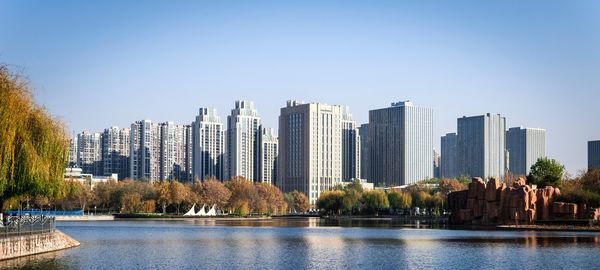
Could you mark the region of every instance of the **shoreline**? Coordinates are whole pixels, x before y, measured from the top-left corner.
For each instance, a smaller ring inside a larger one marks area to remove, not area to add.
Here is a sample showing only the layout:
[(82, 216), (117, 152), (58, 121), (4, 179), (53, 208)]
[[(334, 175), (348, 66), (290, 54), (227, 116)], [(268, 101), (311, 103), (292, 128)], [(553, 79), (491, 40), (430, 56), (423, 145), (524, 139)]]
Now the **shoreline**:
[(80, 242), (72, 238), (68, 235), (57, 229), (53, 230), (55, 231), (35, 234), (26, 234), (1, 238), (0, 239), (0, 262), (13, 259), (35, 255), (48, 253), (76, 247), (80, 245)]
[[(456, 230), (471, 230), (508, 231), (553, 231), (576, 232), (600, 232), (600, 225), (587, 226), (583, 225), (556, 224), (530, 225), (456, 225), (448, 224), (448, 217), (416, 216), (335, 216), (297, 215), (281, 216), (241, 217), (216, 216), (210, 217), (188, 216), (178, 216), (174, 215), (162, 216), (127, 214), (118, 214), (109, 216), (105, 215), (82, 217), (64, 217), (56, 220), (59, 221), (80, 221), (84, 222), (91, 221), (210, 221), (222, 222), (235, 221), (260, 221), (283, 220), (299, 220), (309, 218), (325, 221), (358, 223), (365, 222), (389, 223), (395, 225), (404, 222), (408, 225), (420, 224), (423, 225), (441, 225), (441, 227), (435, 226), (429, 228)], [(371, 227), (358, 224), (356, 227)], [(397, 228), (405, 227), (404, 225)]]

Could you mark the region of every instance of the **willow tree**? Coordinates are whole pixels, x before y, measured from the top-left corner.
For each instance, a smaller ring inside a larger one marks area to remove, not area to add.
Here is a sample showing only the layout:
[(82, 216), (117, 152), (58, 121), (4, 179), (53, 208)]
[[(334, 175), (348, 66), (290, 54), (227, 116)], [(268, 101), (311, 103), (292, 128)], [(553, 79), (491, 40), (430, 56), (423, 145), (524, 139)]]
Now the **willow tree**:
[(42, 195), (52, 198), (63, 196), (63, 175), (68, 156), (67, 152), (68, 146), (68, 138), (61, 122), (53, 118), (41, 107), (35, 104), (28, 86), (27, 82), (20, 77), (11, 73), (6, 66), (0, 66), (0, 209), (3, 209), (4, 202), (8, 199), (23, 195), (35, 196)]

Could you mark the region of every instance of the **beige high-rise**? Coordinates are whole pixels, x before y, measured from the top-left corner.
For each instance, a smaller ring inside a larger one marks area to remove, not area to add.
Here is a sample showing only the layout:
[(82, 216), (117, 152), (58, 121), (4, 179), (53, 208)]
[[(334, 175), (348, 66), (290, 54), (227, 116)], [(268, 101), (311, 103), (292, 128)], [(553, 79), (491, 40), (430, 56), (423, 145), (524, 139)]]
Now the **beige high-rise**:
[(303, 192), (308, 196), (310, 203), (314, 205), (321, 192), (330, 189), (342, 181), (342, 106), (314, 103), (304, 103), (296, 101), (288, 101), (287, 106), (281, 109), (279, 120), (279, 169), (278, 186), (285, 192), (296, 190)]

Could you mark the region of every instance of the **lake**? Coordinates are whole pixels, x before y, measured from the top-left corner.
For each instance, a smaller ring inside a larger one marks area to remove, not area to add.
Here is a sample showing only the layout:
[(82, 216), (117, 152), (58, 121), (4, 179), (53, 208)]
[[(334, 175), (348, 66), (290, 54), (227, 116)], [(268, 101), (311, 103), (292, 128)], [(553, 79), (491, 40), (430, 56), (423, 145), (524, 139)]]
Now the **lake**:
[(59, 229), (81, 242), (81, 246), (66, 250), (4, 262), (0, 262), (0, 266), (24, 269), (522, 269), (596, 269), (600, 268), (600, 234), (583, 232), (531, 232), (509, 231), (477, 231), (403, 227), (397, 224), (361, 222), (360, 227), (345, 227), (357, 225), (323, 221), (315, 218), (247, 221), (115, 221), (93, 222), (60, 222), (56, 224)]

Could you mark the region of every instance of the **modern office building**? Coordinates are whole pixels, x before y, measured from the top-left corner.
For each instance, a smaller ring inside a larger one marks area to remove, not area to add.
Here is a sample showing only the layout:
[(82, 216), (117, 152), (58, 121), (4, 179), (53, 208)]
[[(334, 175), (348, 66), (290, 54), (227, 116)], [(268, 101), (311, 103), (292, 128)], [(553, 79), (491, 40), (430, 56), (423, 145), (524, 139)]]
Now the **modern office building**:
[(515, 175), (527, 175), (529, 172), (532, 165), (540, 158), (546, 156), (546, 132), (544, 129), (532, 128), (512, 127), (506, 133), (506, 148), (509, 156), (508, 161), (508, 171)]
[(488, 113), (484, 115), (458, 118), (457, 123), (457, 153), (458, 175), (462, 175), (470, 177), (481, 177), (485, 178), (494, 177), (502, 178), (506, 169), (505, 162), (505, 145), (506, 125), (505, 117)]
[(588, 168), (589, 170), (596, 169), (600, 169), (600, 140), (595, 140), (597, 141), (589, 141), (588, 144)]
[(101, 135), (100, 133), (90, 132), (85, 131), (77, 135), (77, 159), (78, 167), (81, 168), (83, 173), (88, 174), (100, 175), (103, 173), (102, 158), (102, 146)]
[(352, 116), (349, 111), (349, 107), (342, 107), (342, 123), (341, 121), (342, 129), (342, 181), (349, 181), (353, 179), (361, 178), (360, 170), (361, 152), (360, 144), (361, 142), (359, 131), (356, 122), (352, 120)]
[(369, 111), (369, 129), (368, 133), (369, 155), (369, 168), (370, 180), (377, 186), (398, 186), (410, 184), (433, 177), (432, 155), (433, 151), (433, 110), (428, 108), (416, 107), (409, 101), (392, 103), (391, 107)]
[(133, 179), (146, 179), (150, 181), (160, 180), (161, 146), (161, 127), (158, 123), (153, 123), (149, 120), (135, 121), (131, 126), (130, 133), (130, 177)]
[(193, 170), (194, 178), (197, 177), (203, 181), (208, 177), (220, 180), (224, 180), (224, 136), (223, 125), (215, 109), (211, 108), (200, 108), (199, 113), (192, 125), (193, 143)]
[(277, 185), (277, 178), (278, 144), (278, 139), (274, 132), (273, 128), (263, 128), (259, 137), (259, 154), (258, 181), (260, 182), (272, 184)]
[(261, 120), (254, 106), (253, 102), (249, 101), (236, 101), (235, 106), (227, 120), (227, 157), (226, 177), (229, 178), (236, 176), (241, 176), (251, 181), (259, 181), (259, 142), (258, 138), (261, 132)]
[(368, 124), (363, 124), (359, 127), (360, 145), (360, 178), (363, 179), (370, 180), (369, 170), (368, 170), (370, 165), (369, 161), (370, 151), (368, 141), (368, 133), (369, 129)]
[(321, 192), (328, 190), (342, 182), (342, 110), (341, 106), (316, 103), (305, 103), (297, 101), (288, 101), (287, 106), (281, 109), (279, 119), (279, 168), (278, 187), (284, 192), (297, 190), (307, 195), (310, 203), (314, 205)]
[(114, 126), (104, 130), (102, 134), (102, 153), (103, 173), (100, 175), (109, 176), (107, 175), (117, 174), (119, 179), (130, 178), (130, 128), (125, 128), (121, 129)]
[(441, 151), (440, 178), (453, 178), (458, 176), (457, 167), (457, 133), (448, 133), (441, 137)]

